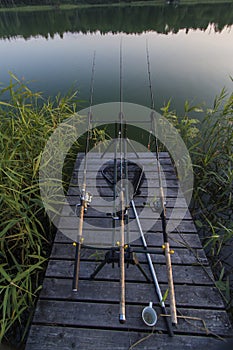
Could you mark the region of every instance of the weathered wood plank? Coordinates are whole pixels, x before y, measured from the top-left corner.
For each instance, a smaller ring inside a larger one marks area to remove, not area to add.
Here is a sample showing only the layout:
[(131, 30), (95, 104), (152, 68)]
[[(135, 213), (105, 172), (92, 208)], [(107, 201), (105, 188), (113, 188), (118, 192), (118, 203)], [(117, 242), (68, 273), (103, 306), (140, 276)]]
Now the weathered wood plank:
[[(103, 206), (102, 203), (97, 205), (92, 204), (88, 209), (86, 214), (85, 212), (85, 218), (89, 218), (93, 217), (105, 219), (112, 219), (112, 214), (113, 210), (112, 206), (112, 202), (108, 202), (104, 201)], [(153, 206), (149, 207), (149, 205), (145, 205), (141, 207), (137, 207), (137, 213), (139, 217), (140, 221), (144, 219), (149, 220), (153, 221), (161, 219), (160, 218), (159, 212), (156, 212)], [(187, 220), (191, 220), (191, 216), (189, 210), (186, 208), (171, 208), (167, 208), (166, 215), (167, 213), (167, 221), (172, 217), (172, 219), (182, 220), (183, 218)], [(130, 220), (136, 220), (132, 209), (129, 207), (128, 214)], [(69, 215), (68, 207), (64, 206), (62, 213), (63, 216)], [(74, 206), (70, 206), (75, 214), (79, 216), (79, 209)], [(77, 202), (79, 203), (79, 199)]]
[[(104, 220), (90, 219), (89, 217), (88, 222), (84, 221), (84, 231), (83, 229), (84, 244), (89, 245), (96, 246), (96, 242), (103, 244), (109, 248), (112, 244), (112, 229), (110, 230), (112, 223), (111, 221)], [(193, 221), (186, 220), (182, 220), (182, 222), (177, 223), (174, 219), (172, 223), (176, 229), (172, 229), (169, 234), (169, 237), (172, 237), (172, 234), (176, 235), (176, 240), (178, 236), (180, 242), (182, 242), (185, 246), (189, 247), (189, 243), (185, 239), (187, 233), (195, 234), (196, 230)], [(156, 241), (161, 242), (161, 231), (162, 229), (160, 219), (152, 225), (148, 219), (148, 222), (145, 220), (147, 227), (147, 232), (144, 225), (143, 227), (143, 231), (145, 234), (147, 242), (149, 245), (157, 244)], [(77, 228), (77, 222), (75, 219), (66, 221), (63, 217), (63, 221), (60, 225), (60, 229), (65, 236), (69, 237), (72, 241), (76, 241), (78, 232)], [(130, 243), (138, 242), (140, 235), (137, 225), (133, 224), (135, 225), (130, 225)], [(117, 241), (119, 234), (119, 228), (116, 228), (116, 233), (114, 241), (115, 243)], [(71, 224), (73, 220), (73, 227)], [(109, 228), (107, 224), (109, 224)], [(198, 239), (198, 235), (196, 239)], [(173, 236), (173, 240), (175, 239)]]
[[(143, 159), (147, 159), (151, 160), (152, 157), (156, 157), (156, 152), (146, 151), (141, 152), (141, 151), (137, 154)], [(167, 151), (163, 151), (158, 153), (161, 160), (164, 158), (169, 158), (170, 160), (170, 156), (168, 152)], [(100, 152), (92, 152), (90, 153), (89, 153), (91, 157), (97, 159), (102, 157), (102, 153)], [(138, 159), (135, 155), (135, 153), (131, 151), (132, 152), (128, 151), (130, 152), (127, 152), (127, 158), (130, 159)], [(114, 152), (107, 152), (104, 157), (104, 159), (113, 159), (114, 155)], [(77, 160), (83, 157), (84, 157), (84, 152), (80, 152), (77, 156)], [(143, 122), (144, 124), (144, 121)]]
[[(106, 215), (106, 217), (91, 217), (85, 216), (83, 225), (84, 233), (88, 234), (90, 232), (90, 228), (92, 227), (104, 229), (108, 229), (108, 235), (111, 235), (112, 225), (112, 220), (111, 216)], [(142, 218), (140, 221), (144, 233), (149, 232), (156, 232), (161, 230), (161, 222), (160, 218), (156, 219), (150, 218), (152, 219)], [(59, 228), (63, 232), (65, 232), (65, 229), (74, 230), (77, 226), (77, 218), (74, 216), (62, 216), (62, 220), (60, 221)], [(174, 227), (175, 229), (184, 226), (184, 219), (182, 223), (180, 218), (172, 218), (167, 221), (168, 228), (168, 232), (172, 232)], [(139, 233), (137, 223), (135, 219), (129, 222), (130, 227), (130, 231)], [(190, 222), (190, 228), (184, 231), (189, 232), (192, 228), (192, 222)], [(120, 221), (116, 221), (116, 227), (120, 228)], [(188, 227), (189, 223), (187, 219), (186, 224)], [(95, 232), (98, 232), (97, 228)]]
[[(128, 161), (129, 161), (134, 164), (143, 169), (143, 171), (148, 171), (157, 170), (157, 163), (156, 158), (144, 158), (140, 157), (138, 158), (134, 157), (130, 158), (127, 157)], [(96, 170), (103, 169), (107, 166), (113, 166), (114, 155), (113, 154), (113, 158), (108, 157), (104, 158), (100, 158), (88, 157), (88, 161), (87, 168), (92, 170)], [(174, 173), (175, 169), (172, 162), (170, 158), (161, 158), (160, 161), (160, 166), (162, 171), (167, 168), (170, 168)], [(77, 160), (74, 168), (74, 172), (80, 170), (84, 168), (84, 158), (79, 160)], [(133, 169), (129, 167), (129, 172)], [(117, 159), (120, 160), (120, 158), (118, 155)], [(95, 168), (92, 166), (95, 165)]]
[[(127, 322), (124, 324), (120, 324), (118, 319), (119, 309), (118, 303), (101, 303), (83, 302), (44, 300), (38, 300), (36, 311), (34, 318), (34, 323), (42, 323), (63, 325), (66, 326), (99, 327), (117, 330), (115, 329), (147, 330), (148, 328), (142, 320), (141, 315), (143, 307), (142, 305), (126, 305)], [(179, 320), (179, 332), (190, 334), (206, 334), (210, 332), (223, 336), (228, 334), (230, 329), (229, 321), (226, 312), (221, 310), (208, 310), (179, 308), (178, 313), (181, 317)], [(161, 331), (167, 331), (163, 317), (159, 317), (156, 326), (156, 330)], [(159, 312), (159, 307), (154, 307), (158, 314)]]
[[(179, 247), (185, 247), (189, 248), (190, 247), (194, 249), (201, 249), (202, 245), (200, 239), (198, 235), (194, 233), (171, 233), (169, 236), (171, 246), (174, 248)], [(162, 232), (157, 232), (156, 235), (156, 240), (154, 235), (152, 234), (146, 234), (146, 238), (148, 246), (150, 246), (161, 247), (163, 243), (163, 236)], [(68, 237), (59, 231), (58, 231), (55, 237), (55, 243), (72, 243), (73, 241)], [(142, 245), (140, 237), (139, 239), (134, 241), (132, 244), (135, 246), (139, 247), (143, 246)]]
[[(45, 278), (42, 291), (39, 298), (50, 299), (61, 299), (75, 301), (90, 301), (119, 302), (119, 297), (118, 293), (119, 289), (119, 282), (111, 281), (113, 282), (106, 281), (104, 282), (96, 280), (92, 281), (84, 280), (80, 280), (79, 289), (78, 293), (74, 293), (72, 290), (72, 279)], [(177, 307), (202, 308), (224, 309), (224, 304), (216, 287), (209, 286), (200, 286), (180, 285), (176, 285), (176, 299)], [(149, 301), (153, 301), (153, 303), (158, 303), (158, 299), (155, 291), (154, 284), (132, 283), (126, 283), (126, 303), (142, 304), (148, 304)], [(163, 295), (167, 288), (166, 284), (159, 284)]]
[(137, 342), (140, 342), (133, 348), (139, 350), (160, 350), (164, 349), (169, 350), (176, 350), (187, 349), (198, 350), (202, 349), (215, 350), (221, 350), (224, 342), (216, 338), (210, 336), (206, 337), (202, 336), (192, 336), (176, 335), (175, 337), (171, 338), (164, 334), (152, 333), (148, 338), (148, 333), (143, 332), (123, 331), (115, 331), (114, 333), (108, 330), (103, 330), (86, 328), (81, 328), (81, 329), (69, 327), (33, 325), (30, 331), (30, 336), (25, 350), (54, 350), (55, 348), (58, 350), (69, 350), (73, 349), (84, 350), (114, 350), (129, 350), (130, 347)]
[[(140, 209), (141, 207), (150, 206), (153, 208), (153, 203), (157, 197), (156, 198), (152, 195), (148, 194), (148, 196), (139, 195), (133, 199), (136, 206)], [(180, 197), (176, 198), (172, 197), (173, 198), (166, 198), (166, 206), (167, 210), (174, 207), (178, 209), (178, 208), (187, 209), (187, 204), (184, 198), (185, 197)], [(73, 195), (67, 195), (66, 198), (70, 206), (75, 206), (75, 205), (80, 203), (80, 195), (71, 196)], [(92, 201), (90, 207), (98, 207), (99, 203), (99, 197), (97, 196), (93, 196)], [(103, 206), (105, 203), (105, 206), (109, 206), (109, 202), (113, 200), (108, 197), (102, 197)]]
[[(173, 265), (173, 275), (175, 284), (207, 285), (213, 286), (213, 275), (211, 270), (208, 266), (204, 267), (197, 265), (186, 266), (184, 265)], [(49, 277), (72, 278), (73, 274), (74, 262), (67, 260), (50, 260), (46, 272), (46, 276)], [(113, 268), (109, 265), (106, 265), (99, 273), (96, 278), (100, 280), (119, 280), (119, 271), (118, 267)], [(82, 261), (80, 269), (80, 279), (88, 279), (98, 265), (98, 262), (94, 262)], [(135, 273), (136, 267), (131, 265), (126, 269), (126, 281), (135, 281), (135, 275), (137, 272), (137, 282), (143, 282), (146, 280), (138, 270)], [(156, 265), (155, 268), (157, 276), (159, 283), (167, 283), (166, 266), (164, 265)], [(143, 267), (148, 275), (150, 274), (149, 268), (147, 264), (143, 264)]]
[[(86, 180), (87, 188), (94, 186), (93, 185), (107, 188), (110, 186), (109, 185), (106, 180), (101, 177), (101, 175), (96, 175), (95, 173), (91, 174), (89, 173), (87, 176), (87, 182)], [(162, 181), (163, 186), (165, 189), (170, 188), (175, 188), (179, 187), (179, 184), (177, 179), (175, 176), (171, 177), (169, 172), (169, 178), (163, 178)], [(149, 178), (145, 181), (143, 181), (140, 187), (140, 189), (147, 188), (151, 189), (158, 188), (159, 184), (158, 179), (154, 178), (154, 176), (150, 178)], [(72, 187), (76, 187), (81, 186), (82, 182), (82, 177), (80, 178), (76, 178), (71, 181), (70, 186)]]
[[(174, 229), (169, 232), (169, 238), (172, 234), (176, 234), (182, 236), (182, 239), (185, 239), (185, 234), (196, 234), (196, 229), (194, 224), (193, 221), (187, 220), (183, 220), (177, 224)], [(143, 231), (147, 238), (147, 240), (153, 239), (157, 240), (157, 234), (162, 232), (161, 220), (157, 220), (153, 226), (148, 230), (146, 231), (144, 227), (143, 226)], [(64, 220), (64, 224), (60, 225), (63, 234), (68, 236), (69, 238), (69, 232), (73, 231), (77, 231), (77, 227), (76, 225), (72, 226), (70, 225), (70, 221), (69, 221), (67, 226), (65, 226), (66, 222)], [(103, 227), (103, 225), (99, 227), (97, 225), (95, 226), (88, 226), (88, 231), (94, 231), (98, 233), (100, 231), (104, 233), (108, 233), (110, 234), (109, 228), (107, 227)], [(134, 226), (136, 228), (130, 227), (132, 232), (138, 232), (138, 227)], [(84, 233), (86, 229), (85, 226), (85, 220), (84, 222)], [(66, 227), (70, 230), (66, 232)]]
[[(141, 187), (148, 187), (148, 185), (153, 185), (150, 187), (158, 187), (158, 175), (156, 172), (152, 171), (148, 171), (145, 175), (144, 179), (141, 183)], [(108, 186), (108, 182), (103, 177), (101, 173), (99, 172), (89, 171), (87, 174), (87, 179), (88, 183), (91, 183), (91, 181), (95, 181), (98, 185)], [(175, 172), (170, 170), (171, 171), (166, 171), (162, 177), (165, 186), (168, 187), (171, 185), (171, 187), (178, 186), (179, 184)], [(81, 171), (79, 172), (77, 171), (73, 173), (70, 184), (72, 186), (77, 186), (81, 184), (83, 179), (82, 178), (82, 173)]]
[[(152, 165), (156, 165), (157, 163), (156, 158), (156, 154), (151, 152), (145, 153), (147, 152), (142, 152), (138, 153), (139, 158), (136, 157), (134, 153), (128, 152), (127, 153), (127, 159), (138, 164), (147, 165), (147, 166)], [(113, 160), (114, 158), (114, 153), (112, 152), (107, 153), (102, 159), (102, 153), (89, 152), (87, 156), (89, 161), (89, 165), (93, 164), (93, 162), (99, 165), (106, 163)], [(171, 159), (168, 154), (162, 152), (159, 154), (160, 162), (162, 166), (167, 164), (173, 166), (172, 163)], [(79, 169), (80, 165), (82, 165), (84, 157), (84, 153), (80, 153), (77, 157), (74, 168), (74, 170), (78, 167)], [(119, 159), (119, 154), (118, 157)]]
[[(90, 159), (101, 159), (103, 156), (103, 159), (113, 159), (114, 157), (114, 152), (109, 152), (105, 153), (104, 158), (102, 152), (95, 152), (93, 151), (88, 154), (88, 157), (90, 157)], [(147, 151), (140, 152), (142, 151), (138, 152), (138, 156), (140, 156), (140, 159), (147, 159), (151, 160), (154, 156), (156, 159), (156, 154), (155, 152)], [(166, 159), (171, 159), (169, 154), (167, 151), (163, 151), (158, 153), (161, 160), (165, 158)], [(127, 153), (127, 158), (133, 160), (133, 159), (137, 160), (138, 158), (136, 157), (134, 152), (130, 151), (128, 152)], [(83, 153), (85, 152), (79, 152), (77, 156), (77, 161), (83, 158), (85, 154)]]
[[(94, 178), (103, 179), (102, 172), (108, 165), (107, 161), (104, 165), (101, 165), (92, 160), (88, 160), (91, 164), (91, 166), (88, 166), (87, 173), (87, 178)], [(158, 170), (157, 165), (152, 164), (150, 165), (144, 165), (146, 166), (142, 165), (144, 174), (144, 180), (149, 179), (158, 179)], [(177, 179), (176, 173), (174, 167), (170, 164), (164, 164), (162, 165), (161, 174), (162, 178), (165, 179), (171, 180), (172, 179)], [(71, 178), (74, 180), (78, 178), (82, 179), (83, 171), (83, 165), (74, 169), (73, 173)], [(133, 171), (129, 168), (128, 173), (129, 177), (133, 175)], [(138, 165), (140, 166), (140, 162)]]
[[(95, 194), (97, 192), (98, 196), (105, 197), (112, 197), (113, 193), (112, 189), (108, 186), (101, 186), (101, 185), (97, 187), (95, 180), (91, 180), (87, 182), (87, 187), (88, 191)], [(140, 189), (140, 196), (148, 196), (148, 190), (150, 194), (150, 195), (159, 197), (158, 196), (159, 191), (158, 190), (159, 188), (157, 184), (155, 184), (154, 187), (142, 186)], [(179, 188), (174, 182), (168, 187), (164, 187), (165, 189), (165, 198), (169, 197), (173, 197), (177, 198), (179, 195), (181, 198), (181, 194), (178, 194), (178, 190)], [(74, 195), (79, 196), (80, 194), (80, 190), (78, 186), (70, 186), (68, 193), (68, 195)]]
[[(203, 249), (195, 249), (191, 250), (179, 248), (178, 247), (172, 256), (172, 263), (175, 264), (190, 265), (198, 263), (197, 256), (204, 266), (208, 264), (206, 256)], [(60, 244), (54, 243), (51, 254), (51, 259), (68, 259), (66, 258), (75, 259), (75, 247), (71, 244)], [(165, 262), (165, 258), (163, 254), (155, 254), (151, 254), (152, 261), (157, 264), (158, 263), (160, 264)], [(82, 259), (94, 259), (93, 255), (94, 251), (90, 249), (82, 249)], [(140, 263), (147, 261), (145, 254), (141, 253), (136, 253), (137, 256)], [(108, 251), (101, 251), (101, 255)], [(162, 247), (160, 252), (162, 253)]]

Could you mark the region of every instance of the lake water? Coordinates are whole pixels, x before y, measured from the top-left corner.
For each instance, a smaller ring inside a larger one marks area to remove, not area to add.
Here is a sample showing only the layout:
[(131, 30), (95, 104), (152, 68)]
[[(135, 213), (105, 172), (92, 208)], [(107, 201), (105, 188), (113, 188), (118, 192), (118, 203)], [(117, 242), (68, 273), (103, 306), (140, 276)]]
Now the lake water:
[[(149, 46), (152, 80), (157, 110), (172, 98), (172, 107), (181, 113), (186, 98), (196, 104), (204, 102), (211, 105), (215, 96), (224, 87), (232, 92), (232, 83), (229, 76), (233, 76), (233, 3), (217, 4), (180, 6), (128, 7), (94, 8), (65, 11), (58, 10), (34, 12), (0, 12), (0, 82), (5, 86), (9, 81), (9, 71), (13, 72), (20, 79), (31, 81), (30, 86), (35, 90), (41, 91), (46, 95), (54, 95), (59, 92), (66, 93), (72, 85), (78, 88), (80, 100), (89, 100), (89, 95), (93, 52), (96, 51), (94, 95), (94, 104), (106, 102), (119, 101), (119, 59), (120, 43), (122, 39), (123, 57), (123, 101), (150, 106), (150, 98), (146, 54), (146, 40)], [(88, 105), (83, 101), (82, 106)]]

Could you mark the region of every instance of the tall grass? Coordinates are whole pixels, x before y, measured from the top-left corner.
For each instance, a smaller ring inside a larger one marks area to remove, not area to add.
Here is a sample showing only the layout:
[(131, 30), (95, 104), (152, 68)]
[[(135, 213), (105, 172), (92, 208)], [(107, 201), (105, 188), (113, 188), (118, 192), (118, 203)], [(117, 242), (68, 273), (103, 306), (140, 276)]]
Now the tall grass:
[(233, 295), (232, 291), (233, 283), (233, 266), (227, 266), (223, 258), (226, 245), (231, 245), (228, 249), (228, 254), (232, 254), (231, 246), (233, 242), (233, 94), (228, 97), (224, 89), (219, 96), (214, 100), (213, 108), (206, 110), (205, 116), (201, 124), (198, 147), (193, 149), (191, 153), (195, 167), (195, 188), (193, 202), (193, 212), (201, 237), (203, 237), (204, 244), (212, 265), (212, 269), (215, 274), (216, 281), (216, 285), (221, 291), (233, 318)]
[(0, 146), (1, 150), (0, 169), (0, 187), (1, 191), (0, 204), (0, 319), (0, 343), (3, 338), (13, 338), (18, 342), (22, 341), (30, 321), (30, 314), (41, 286), (41, 276), (45, 266), (53, 235), (53, 227), (49, 224), (45, 215), (39, 191), (38, 174), (41, 154), (48, 138), (60, 122), (74, 112), (77, 100), (75, 94), (62, 98), (58, 96), (54, 101), (44, 100), (39, 93), (34, 93), (22, 82), (12, 75), (8, 88), (3, 88), (0, 92)]
[[(186, 102), (184, 108), (184, 115), (178, 117), (175, 112), (170, 111), (170, 103), (162, 109), (164, 114), (178, 129), (189, 150), (191, 156), (194, 169), (194, 179), (195, 179), (193, 196), (191, 204), (191, 209), (199, 234), (202, 239), (204, 247), (210, 260), (216, 280), (216, 286), (220, 289), (233, 320), (233, 266), (228, 266), (223, 257), (223, 253), (227, 245), (232, 245), (233, 241), (233, 141), (233, 94), (230, 95), (223, 89), (213, 102), (212, 108), (206, 108), (191, 106)], [(232, 248), (228, 247), (228, 255), (232, 254)], [(194, 118), (195, 112), (198, 118)]]

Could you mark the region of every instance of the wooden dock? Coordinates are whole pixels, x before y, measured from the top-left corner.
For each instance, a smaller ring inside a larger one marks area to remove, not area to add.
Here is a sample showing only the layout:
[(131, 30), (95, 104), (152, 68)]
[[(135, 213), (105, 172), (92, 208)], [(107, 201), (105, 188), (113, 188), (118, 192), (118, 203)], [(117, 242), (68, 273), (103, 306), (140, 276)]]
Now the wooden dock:
[[(214, 285), (213, 275), (186, 204), (185, 199), (181, 196), (177, 199), (179, 185), (170, 159), (167, 153), (161, 153), (161, 163), (167, 186), (166, 203), (168, 219), (173, 210), (174, 219), (181, 222), (169, 235), (170, 245), (175, 251), (172, 257), (173, 272), (178, 316), (178, 326), (174, 329), (175, 337), (169, 337), (155, 291), (153, 283), (148, 283), (136, 266), (130, 265), (126, 269), (126, 324), (120, 324), (118, 319), (120, 290), (118, 266), (105, 265), (93, 281), (89, 277), (104, 257), (104, 251), (82, 248), (79, 288), (77, 293), (72, 292), (72, 281), (75, 251), (70, 237), (78, 232), (72, 221), (74, 216), (67, 217), (68, 237), (58, 230), (56, 236), (39, 299), (37, 305), (27, 342), (26, 350), (89, 350), (164, 349), (168, 350), (197, 349), (221, 349), (223, 343), (222, 338), (230, 337), (230, 323), (221, 297)], [(100, 154), (95, 154), (89, 161), (87, 179), (87, 191), (94, 182), (100, 197), (94, 196), (86, 215), (83, 236), (85, 245), (85, 230), (93, 230), (93, 236), (104, 240), (110, 245), (112, 234), (112, 218), (105, 213), (113, 209), (105, 200), (105, 209), (99, 198), (107, 199), (111, 195), (109, 187), (99, 172)], [(150, 189), (146, 180), (142, 185), (141, 192), (135, 199), (141, 223), (148, 245), (152, 249), (162, 248), (163, 239), (159, 215), (153, 211), (150, 205), (158, 188), (158, 178), (152, 161), (147, 154), (141, 154), (139, 161), (151, 178)], [(79, 203), (78, 175), (82, 165), (81, 158), (78, 157), (67, 198), (70, 204), (75, 209), (75, 204)], [(164, 255), (152, 255), (153, 261), (163, 295), (167, 289), (167, 279)], [(142, 310), (152, 300), (158, 315), (158, 322), (152, 329), (144, 324), (141, 317)], [(130, 232), (133, 233), (131, 247), (142, 247), (137, 227), (131, 210)], [(150, 276), (145, 254), (137, 253), (140, 264)], [(105, 162), (113, 158), (112, 154), (105, 154)], [(129, 154), (129, 159), (135, 160), (134, 154)], [(66, 220), (64, 220), (62, 231), (65, 232)], [(183, 211), (187, 211), (184, 218), (180, 220)], [(166, 303), (169, 311), (169, 297)]]

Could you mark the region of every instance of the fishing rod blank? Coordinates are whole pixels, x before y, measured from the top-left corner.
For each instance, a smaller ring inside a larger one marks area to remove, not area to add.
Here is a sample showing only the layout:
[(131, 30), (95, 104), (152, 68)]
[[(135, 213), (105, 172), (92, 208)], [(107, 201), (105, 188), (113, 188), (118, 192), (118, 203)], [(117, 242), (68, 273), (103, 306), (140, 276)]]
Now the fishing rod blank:
[(120, 47), (120, 116), (119, 114), (120, 120), (119, 138), (120, 144), (120, 175), (121, 187), (120, 191), (121, 211), (121, 220), (120, 224), (121, 224), (120, 228), (121, 232), (120, 253), (120, 284), (121, 288), (120, 295), (120, 302), (119, 319), (120, 323), (125, 323), (126, 319), (125, 310), (125, 207), (127, 203), (125, 203), (125, 189), (123, 185), (123, 163), (122, 152), (125, 151), (125, 141), (123, 138), (123, 132), (122, 128), (123, 124), (123, 115), (122, 104), (123, 100), (122, 79), (122, 40), (121, 38)]
[(89, 143), (91, 134), (92, 112), (91, 113), (93, 98), (94, 79), (95, 63), (95, 51), (93, 55), (92, 73), (91, 77), (90, 94), (90, 99), (88, 117), (88, 128), (86, 141), (85, 152), (84, 163), (83, 180), (81, 193), (80, 198), (80, 204), (78, 205), (80, 208), (79, 218), (78, 237), (77, 242), (73, 242), (76, 247), (75, 258), (74, 270), (73, 281), (73, 291), (78, 291), (79, 273), (80, 269), (81, 249), (82, 244), (83, 240), (83, 227), (84, 215), (87, 210), (87, 208), (91, 201), (92, 195), (86, 191), (86, 187), (87, 165), (87, 160), (89, 149)]
[[(150, 253), (146, 252), (146, 255), (149, 266), (153, 280), (156, 292), (162, 309), (163, 314), (167, 316), (168, 315), (163, 298), (158, 281), (153, 264)], [(133, 210), (137, 223), (140, 233), (141, 238), (143, 245), (146, 250), (148, 249), (147, 243), (142, 229), (135, 205), (134, 200), (131, 200), (131, 203)], [(169, 335), (172, 336), (174, 335), (171, 326), (170, 319), (167, 317), (165, 317), (165, 320)]]
[[(155, 138), (155, 142), (157, 166), (158, 171), (159, 187), (160, 195), (159, 202), (161, 211), (160, 215), (162, 223), (162, 227), (164, 243), (164, 248), (166, 263), (168, 280), (169, 290), (170, 302), (171, 316), (172, 322), (175, 326), (177, 323), (177, 317), (176, 308), (175, 295), (173, 279), (172, 271), (171, 258), (170, 253), (171, 255), (170, 247), (168, 239), (166, 219), (166, 210), (164, 197), (164, 193), (162, 183), (161, 171), (160, 162), (159, 151), (158, 140), (156, 136)], [(153, 93), (152, 86), (150, 66), (150, 61), (148, 43), (146, 43), (147, 62), (148, 72), (149, 84), (151, 100), (151, 107), (152, 111), (151, 118), (151, 131), (150, 136), (153, 130), (155, 135), (155, 106)]]
[[(158, 171), (159, 186), (160, 194), (159, 202), (160, 210), (160, 214), (162, 225), (163, 236), (164, 244), (163, 246), (165, 255), (168, 281), (170, 301), (170, 305), (171, 313), (172, 324), (176, 325), (177, 323), (177, 315), (176, 308), (175, 293), (173, 279), (172, 267), (171, 260), (171, 254), (170, 245), (168, 239), (167, 227), (166, 212), (164, 193), (162, 185), (161, 169), (158, 149), (158, 145), (157, 138), (156, 139), (156, 156)], [(154, 131), (155, 131), (154, 121), (154, 117), (152, 112), (152, 123)]]
[(125, 242), (124, 238), (125, 232), (125, 228), (124, 219), (125, 221), (124, 214), (124, 208), (125, 204), (124, 195), (124, 191), (122, 188), (120, 193), (121, 197), (121, 235), (120, 254), (120, 281), (121, 291), (120, 304), (119, 319), (120, 323), (125, 323), (126, 319), (125, 308), (125, 258)]

